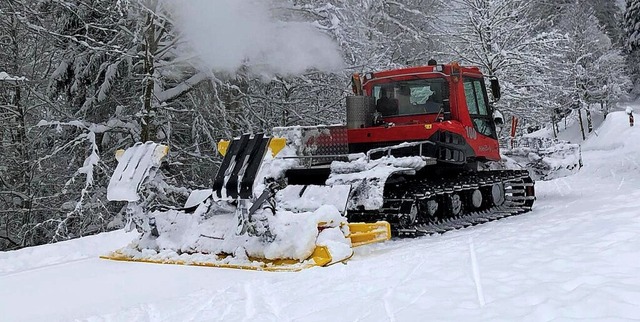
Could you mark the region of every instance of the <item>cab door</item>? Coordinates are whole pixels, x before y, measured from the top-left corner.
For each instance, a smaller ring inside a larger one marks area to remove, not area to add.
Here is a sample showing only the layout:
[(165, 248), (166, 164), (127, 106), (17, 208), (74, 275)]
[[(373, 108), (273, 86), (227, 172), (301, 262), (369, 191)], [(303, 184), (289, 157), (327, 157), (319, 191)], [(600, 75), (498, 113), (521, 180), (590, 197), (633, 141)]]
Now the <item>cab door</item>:
[(471, 144), (477, 156), (484, 157), (491, 160), (499, 160), (500, 158), (495, 124), (492, 115), (492, 110), (488, 103), (488, 99), (484, 81), (482, 78), (478, 78), (464, 77), (463, 84), (466, 103), (473, 126), (465, 128)]

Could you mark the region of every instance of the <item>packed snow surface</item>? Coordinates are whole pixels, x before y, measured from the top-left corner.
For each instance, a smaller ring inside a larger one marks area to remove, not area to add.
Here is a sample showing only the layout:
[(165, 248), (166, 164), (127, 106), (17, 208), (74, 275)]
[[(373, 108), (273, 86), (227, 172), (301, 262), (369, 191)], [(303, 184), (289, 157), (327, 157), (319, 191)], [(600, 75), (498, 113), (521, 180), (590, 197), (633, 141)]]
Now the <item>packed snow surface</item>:
[(530, 213), (442, 235), (410, 239), (397, 239), (384, 243), (360, 247), (348, 263), (290, 273), (274, 273), (184, 266), (118, 262), (98, 259), (99, 255), (128, 243), (133, 236), (118, 231), (56, 244), (0, 253), (0, 321), (389, 321), (624, 321), (640, 319), (640, 150), (640, 126), (629, 127), (627, 115), (622, 111), (609, 115), (599, 130), (583, 146), (584, 167), (576, 175), (536, 184), (537, 201)]

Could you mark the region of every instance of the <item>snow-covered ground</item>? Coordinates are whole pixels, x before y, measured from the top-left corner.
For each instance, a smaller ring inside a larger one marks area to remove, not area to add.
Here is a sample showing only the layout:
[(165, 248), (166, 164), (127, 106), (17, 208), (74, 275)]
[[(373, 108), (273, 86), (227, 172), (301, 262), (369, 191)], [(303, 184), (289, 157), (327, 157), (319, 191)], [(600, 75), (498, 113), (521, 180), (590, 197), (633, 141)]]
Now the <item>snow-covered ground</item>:
[[(557, 125), (559, 133), (557, 135), (557, 139), (570, 142), (571, 143), (580, 143), (583, 141), (580, 127), (579, 117), (577, 111), (574, 110), (566, 117), (561, 120)], [(525, 135), (531, 137), (553, 138), (553, 131), (550, 125), (535, 132)], [(604, 116), (597, 112), (592, 112), (592, 122), (595, 129), (599, 128), (604, 120)], [(587, 135), (587, 116), (585, 111), (581, 110), (583, 123), (585, 130), (585, 135)]]
[(96, 256), (127, 244), (134, 236), (120, 231), (51, 245), (0, 253), (0, 321), (485, 321), (561, 321), (578, 320), (607, 321), (640, 320), (640, 142), (640, 126), (629, 127), (627, 115), (618, 111), (609, 115), (600, 128), (583, 146), (584, 168), (577, 175), (536, 184), (538, 201), (530, 213), (447, 234), (413, 239), (397, 239), (385, 243), (361, 247), (348, 263), (294, 273), (278, 273), (107, 261)]

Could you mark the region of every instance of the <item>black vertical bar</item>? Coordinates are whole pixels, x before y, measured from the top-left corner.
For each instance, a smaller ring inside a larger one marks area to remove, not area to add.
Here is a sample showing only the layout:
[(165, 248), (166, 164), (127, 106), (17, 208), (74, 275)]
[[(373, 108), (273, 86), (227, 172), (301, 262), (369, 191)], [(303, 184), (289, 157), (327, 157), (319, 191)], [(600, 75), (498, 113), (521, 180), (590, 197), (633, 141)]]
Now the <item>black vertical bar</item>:
[(247, 134), (240, 137), (240, 139), (235, 139), (231, 141), (221, 165), (215, 177), (213, 186), (213, 190), (216, 191), (218, 198), (222, 198), (222, 191), (224, 184), (225, 175), (229, 168), (234, 162), (237, 158), (239, 152), (243, 150), (249, 138), (249, 134)]
[(251, 198), (253, 186), (257, 173), (264, 158), (270, 138), (266, 138), (261, 134), (255, 136), (256, 144), (255, 149), (251, 154), (248, 161), (247, 167), (243, 176), (240, 186), (240, 198), (247, 199)]
[[(257, 135), (250, 139), (249, 139), (244, 149), (240, 150), (237, 155), (235, 164), (226, 185), (226, 191), (228, 196), (234, 199), (238, 197), (238, 193), (239, 187), (238, 187), (240, 171), (245, 167), (249, 159), (255, 148)], [(246, 134), (247, 136), (250, 134)]]

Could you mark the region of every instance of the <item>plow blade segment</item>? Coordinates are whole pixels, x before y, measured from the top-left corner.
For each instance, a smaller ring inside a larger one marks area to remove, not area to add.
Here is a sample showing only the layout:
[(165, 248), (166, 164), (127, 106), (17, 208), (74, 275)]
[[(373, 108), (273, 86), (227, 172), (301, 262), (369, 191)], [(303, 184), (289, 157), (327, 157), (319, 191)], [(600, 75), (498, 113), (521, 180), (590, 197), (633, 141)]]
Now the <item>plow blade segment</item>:
[(224, 157), (222, 162), (215, 177), (212, 189), (214, 190), (218, 198), (222, 198), (223, 197), (222, 193), (225, 182), (225, 178), (227, 177), (228, 173), (234, 165), (239, 151), (244, 148), (248, 139), (248, 134), (238, 139), (231, 141), (230, 145), (224, 149)]
[(223, 160), (214, 180), (213, 189), (217, 198), (222, 198), (226, 197), (234, 199), (238, 197), (245, 199), (251, 198), (254, 181), (267, 150), (270, 139), (265, 137), (261, 132), (253, 136), (246, 134), (237, 139), (235, 139), (228, 144), (219, 143), (219, 151), (224, 154)]
[(379, 221), (375, 223), (349, 223), (349, 227), (350, 233), (349, 238), (351, 239), (352, 247), (355, 247), (368, 244), (385, 241), (391, 239), (391, 231), (390, 224), (385, 221)]
[(253, 138), (254, 144), (253, 149), (250, 153), (240, 182), (240, 190), (239, 192), (240, 198), (247, 199), (251, 198), (253, 193), (253, 186), (256, 176), (264, 158), (269, 144), (270, 139), (265, 137), (261, 134), (256, 136)]
[(119, 151), (116, 155), (118, 160), (118, 164), (110, 180), (107, 190), (107, 199), (111, 201), (137, 201), (139, 198), (137, 191), (143, 181), (149, 177), (152, 173), (160, 164), (163, 157), (167, 155), (169, 147), (167, 146), (150, 142), (145, 143), (138, 143), (132, 147), (123, 152)]
[[(227, 183), (225, 184), (226, 194), (233, 199), (236, 199), (238, 196), (238, 186), (239, 178), (241, 170), (245, 169), (245, 165), (255, 145), (255, 141), (250, 139), (250, 135), (246, 134), (242, 136), (241, 141), (245, 141), (245, 144), (241, 145), (239, 150), (235, 156), (235, 158), (231, 172), (227, 179)], [(230, 152), (226, 155), (234, 157)], [(222, 169), (218, 170), (221, 171)]]
[(284, 209), (294, 212), (314, 211), (323, 205), (332, 205), (336, 207), (340, 213), (345, 213), (347, 203), (350, 193), (351, 185), (334, 185), (330, 186), (310, 185), (290, 185), (276, 193), (276, 198), (278, 205)]
[(162, 264), (197, 266), (221, 268), (227, 268), (262, 271), (283, 272), (293, 272), (317, 266), (326, 266), (333, 264), (331, 254), (327, 247), (323, 246), (317, 246), (311, 256), (302, 262), (294, 259), (274, 259), (250, 258), (247, 260), (238, 260), (228, 255), (196, 254), (185, 254), (172, 258), (163, 258), (157, 255), (151, 255), (146, 257), (136, 256), (132, 256), (120, 251), (115, 251), (108, 255), (100, 256), (100, 258), (109, 260), (135, 262)]

